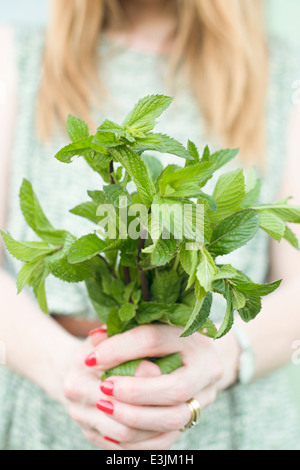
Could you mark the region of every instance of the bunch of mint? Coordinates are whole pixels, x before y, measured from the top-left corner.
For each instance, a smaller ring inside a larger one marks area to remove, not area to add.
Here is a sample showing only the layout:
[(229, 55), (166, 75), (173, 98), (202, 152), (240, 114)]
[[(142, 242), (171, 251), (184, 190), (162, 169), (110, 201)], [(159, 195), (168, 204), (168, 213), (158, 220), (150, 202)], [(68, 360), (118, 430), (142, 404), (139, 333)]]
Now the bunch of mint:
[[(92, 170), (98, 173), (104, 181), (103, 189), (88, 190), (89, 200), (72, 209), (71, 213), (87, 219), (95, 224), (95, 231), (77, 239), (70, 232), (53, 227), (43, 211), (30, 183), (24, 179), (20, 193), (21, 210), (27, 223), (42, 241), (38, 242), (21, 242), (14, 240), (10, 234), (1, 232), (9, 252), (16, 258), (25, 263), (18, 276), (17, 285), (19, 293), (26, 285), (31, 286), (43, 312), (48, 313), (44, 282), (50, 274), (65, 282), (74, 283), (85, 282), (90, 300), (101, 321), (106, 324), (109, 337), (139, 326), (152, 323), (163, 323), (182, 327), (184, 338), (197, 332), (219, 340), (233, 327), (235, 311), (247, 323), (261, 312), (261, 298), (275, 291), (280, 286), (280, 281), (264, 285), (257, 284), (232, 266), (221, 263), (220, 258), (244, 246), (262, 229), (277, 241), (285, 239), (299, 250), (298, 240), (286, 223), (300, 223), (300, 208), (289, 204), (289, 199), (273, 204), (255, 205), (260, 194), (261, 183), (255, 171), (251, 171), (246, 180), (242, 169), (221, 174), (211, 195), (202, 190), (216, 171), (230, 162), (237, 154), (239, 150), (222, 150), (212, 155), (207, 146), (201, 156), (194, 142), (189, 141), (186, 147), (169, 136), (153, 132), (157, 119), (171, 104), (173, 98), (159, 95), (142, 98), (121, 124), (106, 120), (98, 129), (96, 135), (91, 135), (87, 126), (82, 120), (69, 115), (67, 129), (72, 143), (58, 152), (55, 158), (68, 165), (75, 156), (83, 157)], [(227, 306), (221, 326), (218, 330), (210, 318), (214, 292), (226, 298)], [(150, 358), (160, 366), (162, 373), (168, 373), (182, 366), (178, 353), (166, 358)], [(158, 158), (149, 155), (148, 151), (174, 155), (185, 160), (185, 167), (170, 165), (164, 168)], [(140, 361), (132, 361), (106, 373), (103, 378), (113, 375), (133, 375)], [(196, 223), (199, 207), (202, 222), (201, 231)], [(138, 236), (129, 236), (130, 225), (135, 227)], [(184, 228), (184, 236), (177, 237), (179, 227)], [(137, 205), (142, 207), (139, 218), (135, 209)], [(105, 230), (108, 224), (113, 230)]]

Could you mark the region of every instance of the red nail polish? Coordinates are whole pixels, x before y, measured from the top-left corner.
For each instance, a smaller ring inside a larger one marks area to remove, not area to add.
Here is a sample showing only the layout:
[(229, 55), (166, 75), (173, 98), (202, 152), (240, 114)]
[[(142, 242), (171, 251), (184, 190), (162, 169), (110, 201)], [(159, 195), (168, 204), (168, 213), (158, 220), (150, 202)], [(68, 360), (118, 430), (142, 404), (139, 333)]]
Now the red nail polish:
[(106, 395), (111, 396), (113, 396), (114, 388), (114, 383), (110, 381), (104, 381), (100, 386), (101, 391)]
[(92, 330), (89, 334), (90, 337), (94, 336), (96, 334), (103, 334), (107, 333), (107, 330), (105, 329), (96, 329)]
[(121, 443), (117, 441), (106, 436), (104, 436), (104, 438), (105, 440), (110, 442), (113, 443), (117, 444), (118, 445)]
[(93, 367), (97, 365), (97, 358), (95, 353), (92, 353), (86, 358), (85, 363), (88, 367)]
[(108, 401), (102, 400), (100, 400), (97, 404), (97, 406), (98, 410), (102, 411), (110, 415), (113, 415), (114, 411), (114, 407), (113, 403)]

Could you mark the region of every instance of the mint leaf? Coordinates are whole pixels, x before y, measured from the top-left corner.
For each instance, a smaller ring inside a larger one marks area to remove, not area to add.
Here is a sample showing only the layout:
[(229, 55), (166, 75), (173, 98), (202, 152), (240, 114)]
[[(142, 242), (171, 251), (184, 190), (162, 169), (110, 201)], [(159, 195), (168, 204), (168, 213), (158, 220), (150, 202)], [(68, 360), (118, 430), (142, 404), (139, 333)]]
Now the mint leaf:
[(255, 235), (259, 229), (260, 221), (259, 214), (254, 210), (248, 209), (232, 215), (218, 225), (213, 232), (212, 240), (209, 246), (209, 250), (212, 256), (218, 256), (228, 254), (247, 244)]
[(70, 264), (76, 264), (93, 258), (102, 252), (108, 246), (107, 242), (102, 240), (95, 234), (90, 234), (83, 237), (73, 243), (71, 247), (68, 255), (68, 259)]
[(155, 181), (159, 175), (160, 175), (164, 168), (160, 160), (154, 156), (146, 154), (142, 156), (142, 160), (146, 163), (148, 170), (148, 171), (153, 182), (155, 182)]
[(2, 236), (8, 250), (12, 256), (21, 261), (26, 262), (34, 262), (35, 260), (54, 252), (54, 249), (50, 247), (47, 244), (38, 242), (19, 242), (14, 240), (9, 234), (4, 232), (0, 230)]
[(89, 138), (90, 135), (88, 126), (85, 122), (77, 117), (75, 117), (71, 115), (69, 115), (67, 121), (67, 131), (72, 142), (82, 139)]
[(177, 272), (173, 271), (165, 271), (156, 275), (151, 286), (151, 293), (152, 299), (156, 302), (166, 304), (174, 304), (178, 300), (180, 293), (181, 282)]
[(68, 232), (61, 230), (56, 230), (49, 221), (45, 215), (41, 207), (37, 197), (33, 190), (31, 183), (24, 179), (20, 192), (20, 204), (23, 215), (30, 228), (42, 239), (47, 243), (59, 246), (64, 243), (65, 238), (69, 235)]
[(171, 373), (177, 370), (182, 367), (183, 367), (183, 364), (181, 356), (179, 353), (177, 353), (166, 357), (154, 360), (152, 361), (158, 365), (161, 371), (162, 375), (166, 375)]
[(94, 275), (94, 271), (92, 263), (88, 261), (76, 264), (70, 264), (68, 259), (69, 251), (75, 240), (72, 236), (67, 236), (63, 248), (52, 255), (46, 257), (45, 262), (45, 266), (49, 271), (53, 275), (63, 281), (70, 283), (78, 283), (86, 280)]
[(284, 203), (278, 203), (274, 204), (269, 204), (257, 206), (253, 207), (261, 213), (265, 211), (270, 211), (275, 215), (285, 222), (296, 223), (300, 223), (300, 206), (294, 206)]
[(286, 226), (285, 229), (284, 237), (286, 241), (292, 245), (292, 246), (298, 250), (300, 249), (299, 246), (299, 242), (296, 235), (293, 232), (290, 228)]
[(128, 321), (134, 318), (136, 314), (137, 306), (131, 303), (127, 302), (128, 303), (123, 304), (119, 311), (119, 315), (121, 320), (125, 322), (126, 321)]
[(142, 360), (133, 360), (135, 361), (130, 361), (126, 363), (120, 365), (114, 368), (107, 371), (102, 375), (101, 380), (104, 381), (111, 377), (116, 376), (134, 376), (136, 371), (137, 367), (141, 364)]
[(59, 151), (55, 156), (56, 159), (63, 163), (70, 164), (75, 156), (84, 156), (94, 150), (92, 144), (93, 140), (93, 136), (89, 136), (91, 137), (81, 139), (68, 145)]
[(213, 259), (210, 254), (206, 249), (202, 247), (200, 254), (200, 261), (198, 266), (196, 275), (199, 282), (206, 292), (210, 291), (212, 287), (212, 282), (217, 274), (218, 272), (217, 268)]
[[(200, 189), (211, 177), (215, 169), (215, 163), (201, 163), (175, 171), (173, 167), (169, 166), (162, 176), (159, 183), (160, 189), (160, 195), (175, 198), (181, 198), (198, 197), (203, 194)], [(168, 186), (173, 191), (168, 190)]]
[(239, 152), (239, 149), (227, 149), (219, 151), (213, 154), (210, 154), (208, 147), (207, 147), (204, 152), (203, 158), (202, 161), (207, 161), (214, 162), (216, 165), (216, 170), (221, 168), (222, 167), (227, 164), (235, 158)]
[(173, 98), (162, 95), (151, 95), (153, 96), (148, 96), (140, 100), (134, 108), (128, 115), (124, 121), (122, 126), (126, 126), (130, 128), (134, 131), (141, 131), (145, 133), (151, 131), (155, 127), (157, 118), (172, 104)]
[(191, 317), (181, 337), (186, 337), (190, 336), (202, 328), (206, 322), (209, 316), (211, 309), (213, 297), (210, 291), (203, 300), (197, 301), (195, 308)]
[(137, 153), (140, 154), (146, 151), (154, 151), (162, 153), (171, 154), (187, 160), (193, 159), (189, 153), (181, 143), (170, 137), (166, 135), (155, 133), (148, 133), (145, 137), (136, 139), (136, 143), (134, 148)]
[(280, 217), (279, 217), (271, 211), (270, 210), (260, 211), (260, 227), (268, 234), (274, 239), (279, 242), (281, 241), (285, 234), (286, 228), (285, 224)]
[(213, 195), (217, 205), (217, 210), (209, 214), (211, 220), (214, 225), (216, 225), (232, 214), (240, 210), (245, 196), (245, 182), (243, 172), (242, 170), (237, 170), (220, 176), (215, 189)]
[(125, 146), (121, 146), (110, 150), (115, 160), (121, 163), (122, 165), (130, 175), (136, 185), (142, 200), (145, 206), (149, 209), (150, 207), (156, 192), (154, 184), (149, 175), (146, 164), (143, 161), (137, 154)]
[(219, 339), (226, 335), (231, 329), (234, 323), (234, 311), (232, 293), (230, 288), (227, 284), (225, 291), (224, 296), (227, 302), (227, 306), (225, 315), (222, 324), (215, 337), (215, 339)]

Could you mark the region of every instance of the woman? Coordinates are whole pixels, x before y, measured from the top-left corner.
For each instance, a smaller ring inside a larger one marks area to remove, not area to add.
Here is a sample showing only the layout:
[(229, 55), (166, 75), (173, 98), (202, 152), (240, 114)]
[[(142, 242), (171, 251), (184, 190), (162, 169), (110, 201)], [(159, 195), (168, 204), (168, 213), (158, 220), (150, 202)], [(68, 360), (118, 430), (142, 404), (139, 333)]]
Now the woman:
[[(175, 95), (175, 105), (161, 125), (164, 131), (184, 142), (189, 137), (201, 147), (209, 143), (212, 148), (227, 145), (241, 147), (243, 159), (238, 165), (259, 165), (264, 175), (262, 198), (268, 201), (289, 195), (300, 201), (298, 177), (300, 166), (297, 156), (300, 145), (297, 127), (300, 122), (299, 109), (292, 115), (291, 84), (297, 77), (292, 55), (274, 39), (266, 45), (263, 31), (261, 2), (252, 0), (171, 0), (53, 0), (53, 14), (47, 38), (42, 31), (2, 31), (2, 63), (8, 88), (1, 114), (1, 201), (0, 223), (18, 239), (33, 239), (20, 215), (17, 194), (23, 177), (30, 179), (53, 223), (80, 235), (85, 229), (76, 218), (66, 217), (67, 211), (83, 200), (86, 187), (95, 188), (101, 184), (79, 159), (66, 169), (51, 156), (67, 141), (62, 129), (68, 113), (76, 114), (94, 124), (106, 119), (120, 120), (140, 97), (153, 93), (169, 92), (169, 82)], [(148, 326), (108, 339), (103, 326), (97, 324), (82, 287), (64, 286), (51, 279), (47, 293), (52, 317), (43, 316), (29, 293), (15, 296), (15, 277), (18, 265), (5, 256), (1, 273), (1, 340), (6, 343), (8, 365), (0, 369), (0, 446), (4, 449), (206, 449), (297, 449), (300, 435), (294, 404), (289, 395), (285, 365), (290, 360), (292, 343), (300, 337), (299, 306), (299, 255), (286, 244), (269, 246), (266, 236), (261, 235), (229, 259), (259, 283), (268, 277), (285, 279), (282, 288), (264, 302), (262, 314), (251, 324), (237, 325), (238, 329), (216, 344), (198, 335), (180, 341), (180, 329), (167, 326)], [(117, 377), (100, 384), (101, 371), (135, 358), (164, 355), (180, 351), (185, 366), (170, 376), (162, 376), (155, 366), (145, 361), (139, 368), (135, 378)], [(193, 398), (203, 411), (199, 426), (186, 433), (179, 432), (190, 422), (191, 412), (186, 402)], [(241, 367), (240, 360), (244, 345), (241, 335), (251, 344), (249, 359), (255, 357), (255, 369)], [(241, 374), (248, 374), (246, 387), (238, 384)], [(216, 320), (224, 312), (221, 306), (215, 312)], [(165, 158), (163, 164), (176, 161)], [(90, 331), (89, 340), (81, 340)]]

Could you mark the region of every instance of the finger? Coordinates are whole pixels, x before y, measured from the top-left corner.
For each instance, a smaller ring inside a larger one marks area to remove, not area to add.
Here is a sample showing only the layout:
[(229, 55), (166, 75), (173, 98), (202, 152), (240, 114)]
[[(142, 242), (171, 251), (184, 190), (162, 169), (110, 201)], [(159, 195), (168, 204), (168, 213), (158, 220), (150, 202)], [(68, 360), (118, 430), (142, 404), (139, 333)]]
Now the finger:
[(91, 374), (86, 374), (80, 381), (77, 374), (71, 374), (66, 378), (64, 385), (64, 389), (63, 389), (65, 397), (72, 403), (76, 403), (84, 405), (95, 405), (99, 399), (99, 385), (100, 379), (98, 379)]
[(95, 431), (91, 430), (84, 430), (83, 433), (86, 439), (90, 442), (96, 447), (97, 447), (102, 450), (123, 450), (122, 446), (121, 448), (119, 444), (119, 443), (101, 436), (100, 434)]
[(97, 366), (101, 367), (101, 369), (108, 370), (125, 362), (146, 357), (163, 357), (176, 352), (180, 352), (188, 341), (188, 338), (180, 338), (182, 331), (180, 328), (163, 325), (147, 325), (138, 327), (119, 335), (114, 336), (101, 343), (87, 359), (86, 364), (92, 367)]
[[(123, 403), (105, 400), (100, 400), (97, 405), (98, 409), (118, 422), (135, 429), (148, 430), (161, 433), (164, 432), (177, 431), (184, 427), (189, 421), (191, 417), (191, 413), (190, 409), (186, 403), (174, 406), (163, 407), (143, 406), (142, 407), (130, 405)], [(211, 404), (216, 399), (216, 394), (213, 387), (208, 387), (196, 397), (202, 411)]]
[(72, 420), (87, 430), (91, 430), (95, 431), (107, 440), (113, 440), (118, 443), (132, 443), (150, 439), (158, 433), (151, 432), (147, 430), (143, 431), (136, 429), (129, 428), (129, 427), (112, 419), (107, 415), (98, 411), (95, 407), (88, 407), (75, 404), (69, 408), (69, 414)]
[(156, 436), (148, 440), (143, 441), (136, 444), (124, 444), (123, 447), (126, 450), (167, 450), (171, 448), (173, 444), (179, 440), (183, 433), (177, 432), (171, 432), (169, 433), (163, 433)]
[(194, 368), (186, 366), (170, 374), (156, 377), (120, 377), (114, 376), (101, 383), (100, 388), (104, 395), (112, 397), (118, 401), (124, 403), (136, 405), (145, 405), (166, 406), (179, 404), (188, 400), (202, 389), (214, 382), (213, 373), (202, 369), (196, 369), (196, 374)]
[(102, 328), (98, 328), (93, 330), (89, 333), (90, 344), (91, 342), (92, 347), (96, 347), (102, 342), (108, 338), (107, 331), (106, 329)]
[(162, 375), (161, 370), (158, 365), (149, 361), (142, 361), (135, 371), (135, 377), (157, 377)]

